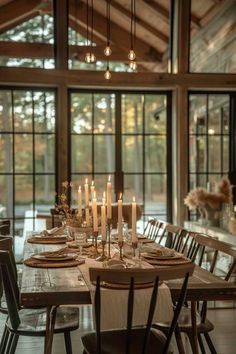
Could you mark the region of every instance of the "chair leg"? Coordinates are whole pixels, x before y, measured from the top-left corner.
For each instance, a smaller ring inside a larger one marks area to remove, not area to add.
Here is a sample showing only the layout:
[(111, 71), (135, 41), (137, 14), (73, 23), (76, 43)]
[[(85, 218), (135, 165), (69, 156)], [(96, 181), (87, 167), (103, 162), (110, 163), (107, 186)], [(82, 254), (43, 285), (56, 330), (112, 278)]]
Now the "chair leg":
[(191, 347), (192, 351), (193, 354), (197, 353), (196, 352), (195, 344), (194, 343), (196, 342), (194, 342), (192, 334), (187, 334)]
[(1, 340), (0, 347), (0, 354), (4, 354), (5, 352), (6, 346), (8, 341), (9, 335), (10, 334), (8, 330), (6, 325), (5, 325)]
[(201, 334), (198, 334), (198, 340), (201, 351), (202, 354), (206, 354), (206, 353), (202, 339)]
[(13, 338), (13, 339), (9, 353), (10, 354), (15, 354), (16, 349), (19, 338), (19, 335), (15, 334)]
[(208, 333), (204, 333), (205, 338), (211, 353), (212, 354), (217, 354), (217, 352), (210, 337)]
[(66, 354), (72, 354), (72, 347), (71, 340), (71, 336), (69, 331), (65, 332), (64, 333), (64, 337), (66, 350)]
[(9, 333), (9, 336), (5, 351), (5, 353), (9, 354), (10, 352), (11, 346), (14, 338), (14, 334), (13, 333)]

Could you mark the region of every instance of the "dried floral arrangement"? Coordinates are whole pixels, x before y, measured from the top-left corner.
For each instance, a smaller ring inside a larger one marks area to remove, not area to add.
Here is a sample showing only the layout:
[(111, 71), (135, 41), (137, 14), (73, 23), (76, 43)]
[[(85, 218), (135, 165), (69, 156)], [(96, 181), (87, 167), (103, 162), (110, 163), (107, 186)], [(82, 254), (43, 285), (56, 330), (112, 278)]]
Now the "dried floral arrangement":
[(62, 183), (62, 192), (61, 194), (57, 194), (58, 202), (59, 203), (55, 204), (55, 208), (58, 213), (58, 214), (63, 216), (67, 219), (71, 219), (74, 218), (75, 214), (75, 210), (74, 209), (70, 207), (68, 200), (69, 200), (69, 196), (70, 190), (73, 186), (72, 182), (65, 181), (63, 182)]
[(217, 216), (216, 212), (220, 211), (223, 203), (231, 203), (232, 199), (232, 187), (229, 180), (226, 178), (224, 178), (218, 183), (216, 192), (208, 192), (205, 188), (199, 187), (190, 191), (184, 200), (184, 204), (188, 206), (190, 210), (198, 209), (202, 217), (207, 219), (212, 218), (216, 218)]

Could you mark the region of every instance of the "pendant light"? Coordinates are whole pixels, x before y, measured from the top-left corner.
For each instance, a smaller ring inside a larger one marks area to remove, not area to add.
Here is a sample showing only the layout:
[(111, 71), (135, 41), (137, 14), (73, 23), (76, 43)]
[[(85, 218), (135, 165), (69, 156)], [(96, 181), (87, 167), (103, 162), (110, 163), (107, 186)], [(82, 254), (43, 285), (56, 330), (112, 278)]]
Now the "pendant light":
[(106, 0), (106, 10), (107, 28), (107, 42), (106, 47), (104, 51), (104, 53), (107, 58), (107, 67), (104, 76), (106, 80), (109, 80), (111, 78), (111, 74), (109, 66), (109, 58), (112, 52), (111, 48), (110, 47), (110, 24), (111, 26), (110, 17), (110, 0)]
[(136, 13), (135, 4), (135, 0), (131, 0), (130, 25), (130, 39), (131, 45), (130, 50), (128, 56), (128, 58), (130, 61), (129, 65), (132, 70), (136, 70), (137, 68), (137, 64), (135, 61), (136, 57), (135, 48), (136, 28)]
[(93, 22), (94, 18), (94, 13), (93, 0), (91, 0), (91, 20), (90, 39), (90, 44), (89, 41), (89, 0), (86, 0), (86, 11), (87, 29), (87, 48), (89, 49), (85, 56), (85, 61), (88, 63), (93, 63), (96, 61), (96, 57), (94, 53), (91, 51), (91, 47), (93, 44), (93, 28), (94, 26)]

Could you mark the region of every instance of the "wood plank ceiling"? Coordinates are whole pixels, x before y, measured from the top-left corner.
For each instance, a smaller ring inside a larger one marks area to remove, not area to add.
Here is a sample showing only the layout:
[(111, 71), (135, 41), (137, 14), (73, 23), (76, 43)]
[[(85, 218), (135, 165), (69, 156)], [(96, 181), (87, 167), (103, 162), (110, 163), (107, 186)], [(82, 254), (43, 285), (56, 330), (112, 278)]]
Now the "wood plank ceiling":
[[(136, 0), (136, 43), (137, 61), (144, 71), (166, 72), (168, 63), (169, 53), (170, 23), (170, 10), (169, 1), (165, 0)], [(3, 33), (28, 20), (42, 13), (52, 14), (51, 0), (0, 0), (0, 33)], [(113, 52), (111, 61), (127, 62), (127, 54), (130, 48), (130, 0), (111, 0), (111, 41)], [(234, 0), (199, 0), (193, 2), (191, 17), (191, 32), (192, 38), (199, 38), (208, 25), (220, 17), (222, 13), (234, 3)], [(43, 43), (16, 43), (0, 41), (0, 56), (10, 57), (39, 58), (53, 58), (53, 48), (51, 44)], [(95, 53), (98, 60), (105, 60), (103, 52), (106, 42), (106, 0), (94, 0), (94, 40), (96, 44)], [(69, 26), (73, 29), (77, 30), (80, 34), (86, 37), (86, 0), (69, 0)], [(69, 51), (69, 56), (83, 60), (87, 49), (86, 46), (70, 46)], [(227, 36), (232, 31), (232, 27), (223, 34)]]

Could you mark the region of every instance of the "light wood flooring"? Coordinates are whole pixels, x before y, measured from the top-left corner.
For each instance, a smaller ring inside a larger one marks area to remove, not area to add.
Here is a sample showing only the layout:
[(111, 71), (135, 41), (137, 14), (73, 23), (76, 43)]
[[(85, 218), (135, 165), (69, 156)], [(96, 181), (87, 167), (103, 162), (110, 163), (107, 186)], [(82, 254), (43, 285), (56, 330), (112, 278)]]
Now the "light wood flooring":
[[(216, 348), (218, 354), (236, 354), (236, 309), (210, 309), (208, 312), (208, 316), (215, 324), (216, 329), (212, 332), (211, 336)], [(72, 335), (73, 354), (82, 354), (82, 347), (80, 339), (81, 335), (82, 334), (92, 329), (91, 324), (91, 310), (89, 306), (83, 306), (81, 309), (81, 321), (80, 330), (74, 331)], [(43, 338), (21, 337), (18, 343), (16, 354), (43, 354)], [(53, 354), (65, 354), (65, 351), (63, 335), (55, 335), (53, 343)], [(0, 318), (0, 330), (2, 331), (5, 319), (3, 314)], [(191, 354), (191, 350), (186, 342), (186, 354)]]

